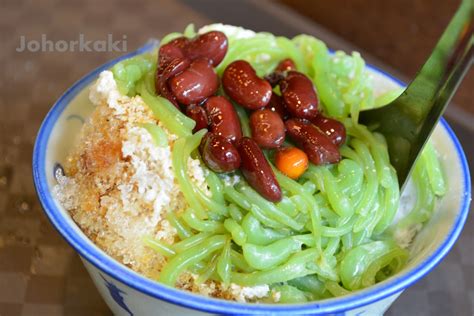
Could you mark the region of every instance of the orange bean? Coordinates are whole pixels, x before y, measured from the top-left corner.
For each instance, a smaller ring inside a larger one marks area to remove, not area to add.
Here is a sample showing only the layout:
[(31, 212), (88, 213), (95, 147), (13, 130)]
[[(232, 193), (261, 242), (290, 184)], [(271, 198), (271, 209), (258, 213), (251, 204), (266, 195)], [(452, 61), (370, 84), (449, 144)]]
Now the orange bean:
[(308, 158), (305, 152), (295, 147), (285, 147), (278, 150), (275, 156), (275, 163), (277, 168), (284, 174), (293, 179), (297, 179), (305, 172), (308, 167)]

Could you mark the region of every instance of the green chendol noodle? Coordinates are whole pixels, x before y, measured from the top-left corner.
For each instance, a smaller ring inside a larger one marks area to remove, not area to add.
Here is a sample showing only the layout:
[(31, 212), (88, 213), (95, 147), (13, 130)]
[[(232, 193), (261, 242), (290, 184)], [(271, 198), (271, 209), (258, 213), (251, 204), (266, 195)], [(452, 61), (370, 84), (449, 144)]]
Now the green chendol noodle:
[[(189, 208), (180, 214), (168, 214), (167, 218), (178, 233), (179, 241), (170, 246), (146, 236), (144, 243), (169, 259), (161, 272), (158, 280), (173, 287), (181, 273), (187, 270), (200, 272), (197, 283), (212, 279), (227, 285), (231, 282), (243, 286), (267, 284), (280, 293), (280, 303), (296, 303), (342, 295), (370, 286), (389, 277), (402, 269), (408, 258), (408, 251), (400, 247), (394, 240), (394, 232), (415, 227), (427, 221), (434, 209), (437, 196), (441, 196), (447, 191), (441, 167), (432, 144), (428, 144), (416, 166), (412, 176), (417, 198), (413, 209), (398, 224), (392, 225), (399, 205), (400, 195), (396, 173), (390, 162), (384, 137), (357, 123), (359, 111), (385, 104), (400, 94), (399, 88), (375, 98), (372, 80), (359, 53), (346, 54), (340, 51), (331, 54), (322, 41), (307, 35), (300, 35), (292, 39), (277, 37), (268, 33), (258, 33), (253, 37), (241, 39), (230, 35), (228, 53), (216, 70), (221, 75), (228, 64), (237, 59), (248, 60), (260, 76), (270, 73), (281, 59), (290, 57), (295, 63), (298, 70), (306, 74), (314, 81), (325, 114), (343, 121), (349, 138), (341, 149), (342, 161), (336, 165), (322, 166), (311, 165), (298, 181), (290, 179), (274, 168), (277, 179), (284, 193), (283, 201), (275, 204), (264, 199), (241, 178), (235, 185), (225, 184), (220, 175), (208, 170), (207, 183), (212, 196), (207, 196), (201, 189), (194, 186), (187, 173), (187, 157), (194, 153), (206, 131), (202, 130), (192, 135), (194, 123), (166, 100), (156, 95), (153, 88), (156, 54), (145, 54), (118, 63), (112, 70), (122, 92), (129, 95), (139, 94), (164, 127), (179, 137), (174, 144), (172, 154), (173, 170)], [(194, 37), (196, 33), (192, 24), (183, 33), (172, 33), (163, 38), (162, 44), (180, 36)], [(236, 107), (245, 134), (249, 134), (247, 113), (242, 107)], [(152, 126), (147, 126), (157, 143), (162, 144), (161, 131)], [(271, 164), (273, 153), (266, 153)]]

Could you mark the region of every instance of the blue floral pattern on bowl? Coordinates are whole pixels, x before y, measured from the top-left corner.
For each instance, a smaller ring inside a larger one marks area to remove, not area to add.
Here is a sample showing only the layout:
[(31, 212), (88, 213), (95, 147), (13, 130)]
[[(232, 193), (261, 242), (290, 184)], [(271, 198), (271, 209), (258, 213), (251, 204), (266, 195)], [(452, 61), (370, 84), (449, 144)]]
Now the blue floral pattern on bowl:
[(122, 294), (128, 295), (127, 294), (126, 292), (122, 290), (112, 282), (107, 280), (101, 273), (100, 275), (105, 283), (105, 285), (109, 291), (111, 298), (123, 309), (131, 316), (133, 316), (134, 315), (125, 302), (125, 298)]

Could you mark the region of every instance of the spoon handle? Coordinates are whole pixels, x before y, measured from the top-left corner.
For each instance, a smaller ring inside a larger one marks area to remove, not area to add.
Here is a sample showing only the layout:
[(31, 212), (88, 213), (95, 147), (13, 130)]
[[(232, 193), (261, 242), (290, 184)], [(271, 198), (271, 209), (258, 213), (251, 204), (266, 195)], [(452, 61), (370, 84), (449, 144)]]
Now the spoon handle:
[(426, 62), (407, 88), (396, 100), (381, 108), (362, 112), (360, 116), (360, 122), (373, 127), (378, 132), (384, 135), (387, 140), (391, 161), (397, 172), (401, 188), (408, 177), (412, 167), (456, 90), (473, 61), (473, 23), (474, 9), (472, 0), (464, 0), (458, 9)]

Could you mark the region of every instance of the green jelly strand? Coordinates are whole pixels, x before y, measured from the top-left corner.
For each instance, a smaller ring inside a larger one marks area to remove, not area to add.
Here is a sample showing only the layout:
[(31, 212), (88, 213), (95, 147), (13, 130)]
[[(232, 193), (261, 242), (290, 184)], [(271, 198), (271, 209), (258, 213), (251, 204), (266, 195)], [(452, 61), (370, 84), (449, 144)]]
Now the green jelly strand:
[(285, 304), (298, 303), (303, 303), (308, 301), (308, 296), (310, 296), (309, 293), (306, 293), (293, 286), (287, 285), (283, 284), (285, 285), (278, 285), (273, 288), (273, 290), (279, 292), (280, 296), (279, 303)]
[(164, 130), (159, 126), (153, 123), (143, 123), (139, 125), (146, 129), (151, 136), (156, 146), (160, 147), (164, 147), (168, 146), (168, 138)]
[(162, 242), (153, 238), (147, 236), (143, 238), (143, 240), (144, 244), (152, 249), (166, 257), (169, 257), (175, 255), (176, 253), (174, 250)]
[(245, 244), (247, 239), (247, 236), (245, 232), (241, 226), (234, 220), (230, 218), (229, 218), (224, 221), (224, 226), (225, 228), (232, 236), (233, 241), (238, 245), (241, 246)]
[(228, 286), (230, 282), (231, 276), (232, 267), (231, 260), (231, 243), (229, 238), (228, 238), (224, 246), (223, 250), (221, 254), (217, 260), (217, 273), (221, 279), (224, 286)]
[(242, 224), (242, 228), (246, 234), (247, 238), (247, 242), (258, 245), (267, 245), (273, 242), (288, 236), (289, 235), (280, 231), (269, 228), (264, 228), (259, 220), (250, 213), (248, 213), (243, 219)]
[(191, 152), (191, 147), (197, 146), (200, 142), (200, 140), (206, 132), (206, 130), (201, 130), (194, 135), (188, 138), (179, 138), (174, 144), (172, 155), (172, 163), (175, 175), (181, 190), (186, 200), (192, 209), (197, 212), (197, 215), (201, 218), (205, 218), (207, 215), (198, 197), (195, 193), (192, 183), (187, 172), (187, 159)]
[(152, 95), (145, 87), (143, 83), (138, 84), (138, 90), (147, 106), (151, 109), (156, 119), (162, 123), (164, 127), (174, 134), (180, 137), (185, 137), (191, 135), (193, 129), (195, 125), (195, 122), (187, 117), (177, 109), (167, 100), (161, 97)]
[(295, 230), (301, 230), (304, 226), (304, 224), (299, 223), (291, 217), (284, 212), (280, 210), (272, 203), (268, 201), (251, 188), (248, 186), (241, 186), (240, 190), (254, 205), (261, 209), (265, 216), (273, 220), (278, 222), (283, 225), (287, 226)]
[[(364, 275), (371, 264), (372, 264), (394, 249), (401, 249), (392, 242), (380, 241), (376, 241), (368, 243), (350, 249), (345, 255), (340, 264), (340, 271), (341, 280), (345, 288), (351, 290), (357, 290), (363, 287), (362, 280)], [(403, 255), (405, 253), (400, 250), (399, 255)]]
[(192, 236), (174, 244), (171, 246), (174, 251), (178, 253), (183, 251), (189, 248), (199, 244), (201, 243), (212, 235), (212, 234), (207, 232), (203, 232)]
[(378, 189), (378, 182), (377, 175), (374, 162), (372, 157), (367, 146), (363, 142), (358, 139), (354, 138), (351, 142), (351, 144), (362, 160), (364, 168), (364, 175), (367, 182), (366, 188), (363, 193), (363, 197), (360, 202), (356, 207), (355, 213), (365, 216), (370, 212), (375, 201)]
[(216, 251), (223, 247), (227, 239), (227, 237), (223, 235), (215, 235), (205, 240), (201, 243), (182, 252), (172, 257), (163, 268), (159, 277), (159, 281), (166, 285), (173, 286), (175, 285), (176, 281), (181, 273), (194, 264), (210, 256)]
[(192, 228), (198, 231), (203, 232), (220, 233), (224, 233), (225, 229), (223, 223), (217, 221), (211, 220), (205, 220), (199, 219), (195, 212), (190, 208), (184, 212), (182, 217), (185, 222)]
[(443, 196), (447, 190), (445, 180), (443, 173), (442, 168), (435, 149), (431, 142), (428, 142), (425, 146), (421, 155), (420, 160), (417, 164), (423, 165), (426, 170), (431, 188), (435, 195), (439, 196)]
[(171, 213), (168, 213), (167, 218), (170, 223), (177, 231), (178, 237), (182, 240), (191, 237), (193, 234), (190, 228), (184, 223), (179, 220), (173, 212), (169, 212)]
[(309, 263), (314, 261), (317, 257), (318, 251), (314, 249), (306, 249), (295, 254), (285, 263), (269, 270), (250, 272), (252, 273), (243, 273), (233, 272), (231, 280), (233, 282), (245, 286), (253, 286), (265, 284), (271, 284), (279, 282), (285, 282), (292, 279), (315, 273), (314, 269), (308, 267)]
[(278, 240), (271, 244), (264, 246), (257, 245), (248, 243), (243, 245), (242, 248), (244, 257), (249, 265), (255, 269), (266, 270), (274, 267), (286, 261), (292, 254), (301, 250), (302, 243), (298, 240), (291, 237)]

